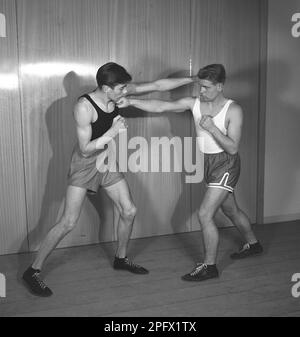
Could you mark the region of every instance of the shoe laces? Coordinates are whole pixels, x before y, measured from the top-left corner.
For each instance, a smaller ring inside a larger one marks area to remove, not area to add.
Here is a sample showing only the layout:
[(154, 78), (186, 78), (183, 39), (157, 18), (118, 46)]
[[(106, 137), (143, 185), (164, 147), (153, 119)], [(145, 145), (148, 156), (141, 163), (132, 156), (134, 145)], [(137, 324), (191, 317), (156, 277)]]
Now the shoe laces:
[(43, 289), (47, 288), (46, 284), (38, 277), (39, 273), (37, 272), (32, 275), (32, 276), (42, 289)]
[(207, 267), (207, 264), (203, 263), (197, 263), (197, 265), (194, 269), (190, 274), (191, 276), (195, 276), (196, 275), (204, 269), (208, 268)]
[(246, 243), (242, 248), (240, 251), (241, 252), (245, 251), (250, 249), (250, 244), (248, 243)]
[(125, 258), (125, 263), (131, 266), (132, 267), (139, 268), (140, 266), (134, 263), (127, 258)]

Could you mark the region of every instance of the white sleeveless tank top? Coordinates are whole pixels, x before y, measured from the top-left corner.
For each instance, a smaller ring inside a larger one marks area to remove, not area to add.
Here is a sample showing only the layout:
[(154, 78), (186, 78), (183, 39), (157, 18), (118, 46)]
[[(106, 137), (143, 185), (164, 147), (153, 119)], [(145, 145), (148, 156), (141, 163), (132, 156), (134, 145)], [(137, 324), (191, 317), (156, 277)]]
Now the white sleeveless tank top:
[[(202, 116), (200, 108), (200, 100), (201, 99), (197, 98), (192, 111), (194, 119), (197, 136), (198, 144), (201, 152), (210, 154), (215, 153), (219, 153), (224, 151), (224, 149), (220, 147), (211, 134), (207, 131), (202, 128), (199, 124)], [(233, 101), (229, 99), (225, 104), (221, 111), (215, 116), (212, 119), (217, 128), (225, 135), (227, 135), (227, 130), (225, 126), (225, 120), (227, 111), (230, 105)]]

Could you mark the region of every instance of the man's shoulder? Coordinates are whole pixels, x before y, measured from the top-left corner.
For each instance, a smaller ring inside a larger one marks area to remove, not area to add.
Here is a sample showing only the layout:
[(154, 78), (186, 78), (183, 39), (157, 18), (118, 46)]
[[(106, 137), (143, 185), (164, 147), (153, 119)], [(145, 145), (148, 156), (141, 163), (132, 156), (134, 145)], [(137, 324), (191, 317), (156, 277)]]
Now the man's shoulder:
[(192, 97), (185, 97), (181, 99), (182, 102), (186, 102), (184, 103), (192, 109), (194, 107), (195, 103), (198, 98), (199, 97), (194, 97), (190, 96)]
[(75, 104), (74, 109), (74, 116), (76, 120), (83, 120), (87, 121), (92, 119), (92, 111), (89, 106), (89, 102), (87, 98), (82, 96), (81, 95)]
[(85, 95), (81, 95), (77, 100), (75, 104), (75, 109), (84, 110), (90, 110), (90, 106), (91, 106), (89, 99), (88, 100), (87, 95), (90, 95), (88, 94), (83, 94)]
[(81, 104), (85, 105), (89, 102), (87, 96), (88, 95), (90, 94), (84, 94), (82, 95), (77, 98), (76, 105), (81, 105)]
[(237, 119), (242, 118), (243, 114), (243, 112), (242, 108), (237, 102), (232, 100), (232, 101), (228, 108), (228, 118), (232, 118)]
[(233, 111), (234, 113), (237, 112), (235, 113), (240, 113), (242, 112), (242, 108), (240, 104), (233, 100), (230, 100), (231, 102), (228, 108), (228, 111)]

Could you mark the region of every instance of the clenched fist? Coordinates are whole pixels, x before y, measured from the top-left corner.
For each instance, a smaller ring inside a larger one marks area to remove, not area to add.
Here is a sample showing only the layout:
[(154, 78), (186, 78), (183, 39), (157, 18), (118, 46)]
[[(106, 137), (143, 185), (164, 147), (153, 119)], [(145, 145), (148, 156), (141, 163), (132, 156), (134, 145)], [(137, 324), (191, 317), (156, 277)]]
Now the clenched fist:
[(111, 128), (114, 130), (115, 134), (117, 134), (121, 132), (124, 132), (128, 127), (128, 125), (124, 117), (123, 117), (119, 115), (113, 119), (113, 123)]
[(130, 104), (129, 99), (125, 97), (123, 97), (119, 99), (116, 103), (116, 105), (120, 108), (125, 108), (129, 106)]
[(215, 126), (214, 121), (213, 123), (212, 117), (207, 115), (203, 115), (199, 123), (200, 126), (205, 130), (210, 132)]

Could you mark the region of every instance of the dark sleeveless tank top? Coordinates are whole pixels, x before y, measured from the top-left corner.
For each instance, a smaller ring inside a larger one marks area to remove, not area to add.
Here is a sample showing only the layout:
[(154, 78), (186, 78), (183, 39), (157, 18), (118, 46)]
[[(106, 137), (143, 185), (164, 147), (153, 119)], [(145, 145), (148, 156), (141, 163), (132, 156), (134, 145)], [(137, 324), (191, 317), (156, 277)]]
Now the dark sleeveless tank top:
[(117, 106), (115, 106), (115, 110), (110, 113), (107, 113), (102, 110), (92, 99), (88, 94), (84, 94), (80, 98), (84, 97), (85, 98), (90, 102), (97, 112), (98, 117), (96, 121), (92, 123), (91, 124), (92, 130), (92, 134), (91, 141), (100, 137), (104, 134), (111, 128), (113, 121), (114, 118), (119, 115), (119, 110)]

